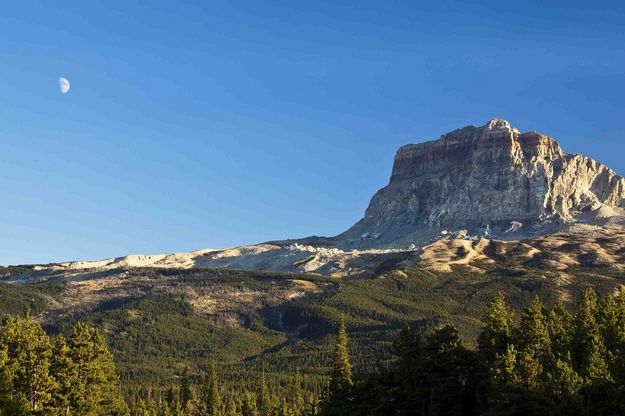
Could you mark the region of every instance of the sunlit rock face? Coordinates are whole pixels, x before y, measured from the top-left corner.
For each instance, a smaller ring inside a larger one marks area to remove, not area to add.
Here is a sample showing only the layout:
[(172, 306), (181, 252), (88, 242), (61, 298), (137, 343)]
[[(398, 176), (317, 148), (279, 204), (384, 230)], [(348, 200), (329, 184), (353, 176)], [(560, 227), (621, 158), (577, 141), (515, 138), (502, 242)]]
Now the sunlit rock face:
[(464, 229), (470, 234), (489, 235), (502, 238), (515, 238), (552, 232), (560, 226), (578, 221), (593, 221), (593, 212), (602, 218), (621, 215), (625, 204), (625, 180), (607, 167), (585, 156), (566, 154), (553, 138), (534, 132), (520, 133), (505, 120), (493, 119), (481, 127), (467, 126), (444, 135), (438, 140), (403, 146), (397, 151), (389, 184), (374, 195), (363, 219), (339, 238), (367, 240), (370, 245), (417, 243), (440, 234)]

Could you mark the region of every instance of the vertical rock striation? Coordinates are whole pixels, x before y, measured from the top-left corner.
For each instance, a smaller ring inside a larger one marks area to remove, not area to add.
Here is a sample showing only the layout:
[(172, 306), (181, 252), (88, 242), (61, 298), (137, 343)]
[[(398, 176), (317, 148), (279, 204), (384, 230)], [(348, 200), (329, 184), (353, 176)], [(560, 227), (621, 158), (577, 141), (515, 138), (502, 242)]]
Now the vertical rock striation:
[(366, 240), (372, 245), (419, 243), (442, 232), (466, 229), (469, 233), (511, 238), (548, 233), (557, 229), (560, 225), (575, 222), (599, 213), (603, 216), (620, 215), (625, 207), (625, 179), (604, 165), (584, 156), (566, 154), (553, 138), (534, 132), (521, 133), (504, 120), (494, 118), (482, 127), (469, 126), (449, 133), (434, 141), (403, 146), (397, 151), (389, 184), (374, 195), (363, 219), (338, 238)]

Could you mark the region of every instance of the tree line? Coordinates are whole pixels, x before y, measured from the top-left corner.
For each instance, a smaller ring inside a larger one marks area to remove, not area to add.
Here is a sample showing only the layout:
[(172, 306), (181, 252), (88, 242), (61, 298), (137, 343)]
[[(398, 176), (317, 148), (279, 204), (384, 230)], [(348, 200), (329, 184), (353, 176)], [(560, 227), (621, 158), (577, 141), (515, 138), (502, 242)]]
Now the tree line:
[(236, 391), (229, 391), (219, 384), (215, 362), (200, 384), (186, 370), (162, 397), (153, 398), (149, 396), (133, 400), (124, 399), (113, 359), (102, 336), (97, 329), (79, 322), (74, 325), (69, 336), (59, 335), (51, 339), (39, 323), (28, 314), (26, 317), (8, 316), (0, 326), (0, 416), (222, 416), (301, 416), (318, 413), (318, 398), (303, 389), (302, 377), (298, 369), (294, 372), (287, 397), (281, 397), (270, 388), (264, 366), (258, 377), (256, 391), (247, 391), (241, 394)]
[(214, 361), (200, 381), (185, 371), (165, 393), (124, 400), (112, 357), (99, 331), (82, 323), (75, 324), (68, 336), (58, 335), (51, 339), (32, 317), (7, 317), (0, 327), (0, 416), (78, 415), (99, 416), (238, 416), (442, 415), (625, 415), (625, 287), (600, 300), (592, 289), (587, 289), (573, 311), (560, 300), (547, 309), (537, 297), (519, 314), (510, 309), (501, 293), (488, 304), (483, 317), (483, 330), (476, 341), (477, 349), (466, 348), (452, 324), (428, 332), (404, 327), (392, 347), (393, 360), (365, 376), (353, 377), (350, 360), (348, 335), (343, 319), (339, 323), (334, 350), (333, 369), (323, 394), (315, 395), (304, 390), (300, 370), (293, 371), (287, 394), (278, 394), (268, 381), (265, 367), (259, 372), (255, 388), (248, 391), (221, 385)]
[(375, 373), (356, 381), (352, 381), (346, 356), (339, 335), (335, 365), (334, 382), (321, 407), (322, 415), (526, 415), (625, 415), (625, 287), (620, 288), (600, 302), (592, 289), (587, 288), (573, 313), (560, 300), (548, 311), (538, 297), (517, 317), (506, 303), (501, 293), (490, 302), (483, 317), (484, 328), (477, 340), (477, 350), (471, 350), (463, 346), (456, 329), (449, 324), (425, 335), (405, 327), (393, 345), (395, 359), (391, 365), (380, 367)]

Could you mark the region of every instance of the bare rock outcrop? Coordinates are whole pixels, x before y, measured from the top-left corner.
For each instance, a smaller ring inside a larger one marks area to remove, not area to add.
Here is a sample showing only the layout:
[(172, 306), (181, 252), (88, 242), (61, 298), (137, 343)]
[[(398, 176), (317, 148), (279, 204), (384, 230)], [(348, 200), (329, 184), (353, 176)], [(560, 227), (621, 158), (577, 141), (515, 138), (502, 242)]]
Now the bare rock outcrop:
[(470, 235), (515, 239), (552, 233), (576, 222), (605, 223), (612, 217), (622, 217), (625, 206), (625, 179), (604, 165), (582, 155), (565, 153), (555, 139), (536, 132), (521, 133), (504, 120), (494, 118), (482, 127), (467, 126), (444, 135), (438, 140), (403, 146), (397, 151), (389, 184), (374, 195), (363, 219), (339, 237), (366, 246), (398, 246), (412, 243), (421, 244), (443, 234), (465, 230)]
[(389, 184), (374, 195), (363, 219), (337, 237), (312, 237), (218, 250), (205, 249), (192, 252), (154, 255), (133, 255), (96, 261), (82, 261), (34, 266), (30, 271), (11, 280), (20, 283), (42, 280), (61, 273), (69, 279), (82, 279), (85, 273), (143, 268), (204, 268), (259, 269), (284, 272), (316, 273), (338, 277), (368, 277), (398, 267), (417, 265), (441, 271), (450, 271), (454, 265), (480, 270), (480, 264), (496, 263), (504, 251), (522, 267), (534, 265), (561, 271), (570, 266), (615, 265), (621, 267), (625, 259), (625, 179), (604, 165), (582, 155), (565, 153), (553, 138), (534, 132), (520, 133), (505, 120), (493, 119), (481, 127), (470, 126), (448, 133), (437, 140), (400, 147), (396, 155)]

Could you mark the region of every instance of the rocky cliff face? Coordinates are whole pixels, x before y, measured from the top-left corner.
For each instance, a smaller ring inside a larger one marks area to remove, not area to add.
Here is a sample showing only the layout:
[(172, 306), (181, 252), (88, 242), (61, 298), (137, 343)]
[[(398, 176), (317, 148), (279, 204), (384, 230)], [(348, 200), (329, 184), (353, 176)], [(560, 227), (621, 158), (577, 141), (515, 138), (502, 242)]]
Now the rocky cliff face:
[[(73, 262), (34, 266), (8, 281), (18, 283), (38, 282), (59, 276), (78, 281), (100, 278), (94, 273), (150, 267), (157, 268), (224, 268), (316, 273), (341, 277), (365, 277), (378, 275), (386, 271), (417, 264), (440, 271), (450, 271), (452, 265), (463, 265), (480, 272), (480, 264), (498, 262), (502, 256), (519, 267), (533, 267), (561, 271), (569, 267), (606, 266), (625, 267), (625, 180), (607, 167), (585, 156), (566, 154), (554, 139), (536, 132), (520, 133), (504, 120), (494, 119), (481, 127), (470, 126), (451, 132), (434, 141), (404, 146), (397, 152), (389, 184), (374, 195), (363, 219), (341, 235), (334, 237), (313, 237), (219, 250), (204, 249), (193, 252), (155, 255), (133, 255), (90, 262)], [(500, 240), (525, 240), (520, 243)]]
[(604, 221), (609, 217), (622, 215), (625, 207), (625, 179), (604, 165), (584, 156), (566, 154), (553, 138), (534, 132), (520, 133), (505, 120), (494, 119), (481, 127), (469, 126), (449, 133), (434, 141), (403, 146), (396, 155), (389, 185), (378, 191), (372, 199), (363, 219), (338, 238), (364, 241), (364, 245), (381, 245), (414, 243), (418, 244), (437, 235), (464, 230), (473, 235), (489, 235), (500, 238), (517, 238), (553, 232), (563, 225), (578, 222)]

